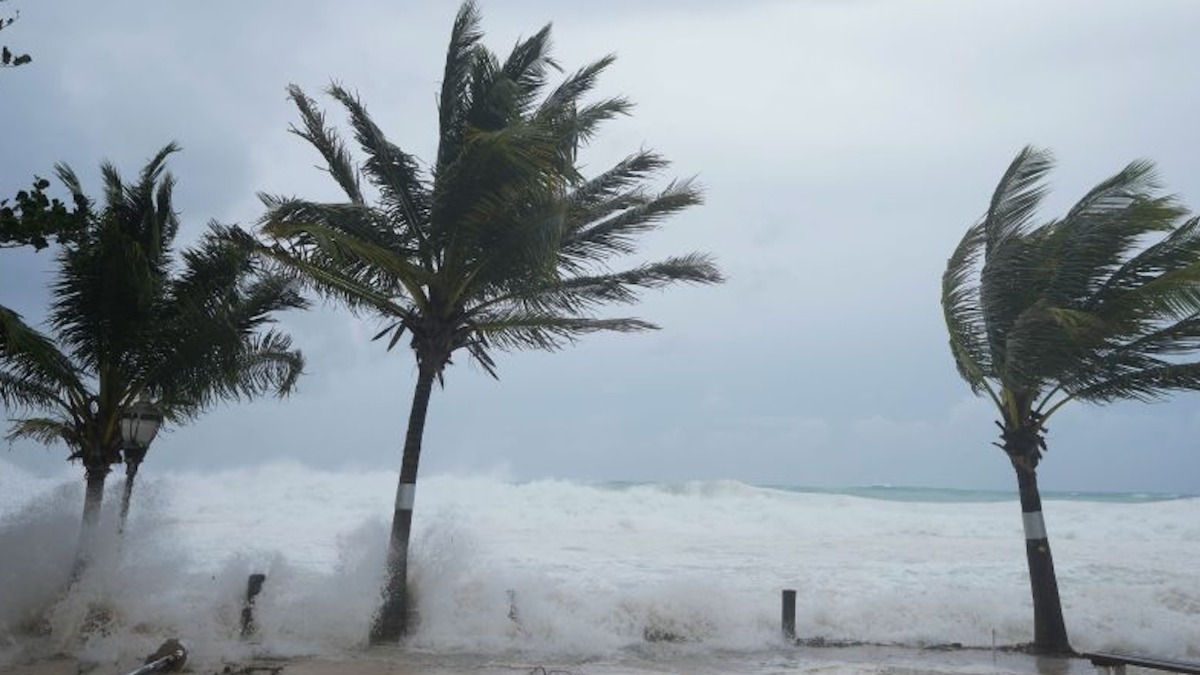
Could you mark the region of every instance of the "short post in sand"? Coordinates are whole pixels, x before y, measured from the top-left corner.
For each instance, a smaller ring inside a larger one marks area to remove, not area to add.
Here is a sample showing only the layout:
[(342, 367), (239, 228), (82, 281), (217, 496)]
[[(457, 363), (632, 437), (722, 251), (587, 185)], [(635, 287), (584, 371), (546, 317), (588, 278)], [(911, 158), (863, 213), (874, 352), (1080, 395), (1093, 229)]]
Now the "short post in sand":
[(516, 593), (515, 589), (507, 589), (507, 595), (509, 606), (508, 618), (515, 623), (520, 624), (520, 621), (516, 603)]
[(249, 576), (248, 579), (245, 601), (241, 615), (241, 637), (245, 639), (250, 637), (256, 632), (257, 628), (254, 621), (253, 610), (256, 597), (261, 591), (267, 575), (260, 573), (254, 573)]
[(796, 637), (796, 599), (797, 591), (793, 589), (784, 589), (782, 592), (782, 634), (784, 638), (791, 641), (795, 641)]

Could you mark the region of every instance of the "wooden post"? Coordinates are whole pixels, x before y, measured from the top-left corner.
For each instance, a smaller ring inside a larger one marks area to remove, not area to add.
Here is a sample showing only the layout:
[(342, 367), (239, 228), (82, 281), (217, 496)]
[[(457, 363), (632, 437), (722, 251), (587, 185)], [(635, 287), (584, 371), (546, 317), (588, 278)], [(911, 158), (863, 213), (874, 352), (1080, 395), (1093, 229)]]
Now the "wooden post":
[(243, 639), (252, 636), (256, 631), (256, 627), (253, 616), (253, 609), (256, 596), (260, 593), (266, 578), (265, 574), (257, 573), (249, 575), (248, 580), (245, 602), (241, 616), (241, 636)]
[(516, 602), (516, 593), (515, 589), (507, 589), (507, 596), (509, 603), (509, 609), (508, 618), (512, 621), (519, 624), (520, 622)]
[(793, 641), (796, 639), (796, 590), (792, 589), (786, 589), (782, 591), (782, 633), (785, 639)]

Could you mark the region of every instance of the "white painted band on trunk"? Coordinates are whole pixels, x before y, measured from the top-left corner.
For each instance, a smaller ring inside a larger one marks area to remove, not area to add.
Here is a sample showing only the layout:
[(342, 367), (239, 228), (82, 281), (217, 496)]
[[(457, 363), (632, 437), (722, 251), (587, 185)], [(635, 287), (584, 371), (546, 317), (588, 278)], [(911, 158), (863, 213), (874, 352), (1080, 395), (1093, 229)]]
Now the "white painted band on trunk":
[(1023, 513), (1023, 525), (1026, 539), (1031, 540), (1046, 539), (1047, 537), (1043, 516), (1042, 512), (1029, 512)]
[(401, 483), (398, 487), (396, 501), (396, 510), (413, 510), (415, 499), (415, 491), (416, 485), (412, 483)]

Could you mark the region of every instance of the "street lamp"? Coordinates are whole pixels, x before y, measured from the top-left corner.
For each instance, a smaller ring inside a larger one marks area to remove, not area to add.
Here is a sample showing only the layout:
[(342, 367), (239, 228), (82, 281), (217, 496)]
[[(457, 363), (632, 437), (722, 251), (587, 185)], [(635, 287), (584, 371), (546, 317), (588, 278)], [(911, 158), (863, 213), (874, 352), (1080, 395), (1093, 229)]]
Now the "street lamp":
[(119, 432), (126, 470), (126, 476), (120, 513), (120, 531), (123, 532), (127, 518), (132, 490), (137, 471), (160, 427), (165, 417), (144, 397), (126, 409), (119, 419)]
[(140, 450), (142, 457), (156, 435), (163, 420), (163, 416), (147, 399), (143, 398), (125, 410), (119, 421), (119, 430), (123, 448), (128, 456), (129, 450)]

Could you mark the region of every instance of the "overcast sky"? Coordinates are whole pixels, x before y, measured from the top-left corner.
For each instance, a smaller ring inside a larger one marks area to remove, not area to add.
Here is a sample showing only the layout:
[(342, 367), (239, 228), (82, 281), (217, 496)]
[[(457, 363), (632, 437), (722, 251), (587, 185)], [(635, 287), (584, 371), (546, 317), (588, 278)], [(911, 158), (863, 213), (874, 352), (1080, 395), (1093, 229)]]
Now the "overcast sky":
[[(1049, 147), (1058, 157), (1047, 218), (1135, 157), (1156, 160), (1166, 187), (1200, 210), (1200, 81), (1194, 69), (1200, 2), (790, 0), (781, 2), (490, 0), (481, 3), (487, 45), (499, 52), (552, 21), (556, 56), (569, 71), (613, 51), (619, 59), (601, 82), (601, 95), (626, 94), (638, 104), (632, 117), (609, 125), (585, 158), (596, 171), (644, 145), (671, 157), (675, 176), (698, 176), (708, 200), (644, 242), (648, 257), (702, 250), (714, 254), (730, 281), (721, 287), (679, 288), (652, 294), (632, 312), (664, 327), (653, 334), (595, 337), (563, 352), (501, 354), (499, 383), (459, 357), (432, 400), (421, 473), (494, 473), (516, 480), (546, 477), (591, 480), (737, 479), (757, 483), (832, 486), (883, 484), (1006, 489), (1014, 483), (986, 401), (974, 398), (952, 368), (939, 306), (939, 279), (949, 252), (982, 212), (1006, 164), (1025, 143)], [(286, 129), (298, 118), (284, 88), (297, 83), (344, 121), (321, 88), (334, 79), (357, 91), (391, 140), (427, 161), (435, 148), (436, 91), (456, 2), (260, 0), (232, 3), (11, 0), (21, 19), (2, 34), (6, 45), (34, 54), (33, 65), (0, 72), (0, 192), (9, 195), (65, 160), (98, 195), (97, 166), (108, 158), (132, 176), (159, 147), (175, 139), (185, 150), (171, 159), (186, 243), (212, 219), (251, 225), (260, 213), (256, 192), (337, 198), (334, 181), (314, 168), (319, 156)], [(308, 358), (307, 374), (294, 398), (221, 408), (156, 440), (144, 470), (228, 468), (291, 458), (320, 468), (397, 467), (415, 373), (411, 353), (368, 341), (376, 325), (328, 308), (282, 319)], [(1055, 416), (1041, 479), (1043, 489), (1200, 492), (1200, 396), (1191, 393), (1161, 404), (1075, 405)], [(51, 255), (0, 250), (0, 302), (36, 320), (45, 310)], [(67, 452), (18, 443), (2, 457), (34, 471), (59, 471)]]

